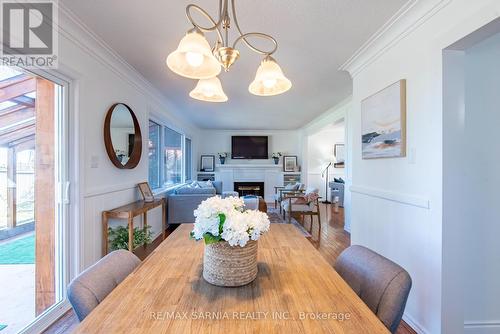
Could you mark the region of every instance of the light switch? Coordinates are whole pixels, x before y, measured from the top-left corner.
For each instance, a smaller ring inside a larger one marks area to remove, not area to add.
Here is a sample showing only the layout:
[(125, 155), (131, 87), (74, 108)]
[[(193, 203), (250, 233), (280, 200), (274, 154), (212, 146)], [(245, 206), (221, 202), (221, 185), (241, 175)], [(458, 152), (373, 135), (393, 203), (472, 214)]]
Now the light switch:
[(91, 157), (90, 168), (98, 168), (99, 166), (99, 157), (96, 155), (92, 155)]

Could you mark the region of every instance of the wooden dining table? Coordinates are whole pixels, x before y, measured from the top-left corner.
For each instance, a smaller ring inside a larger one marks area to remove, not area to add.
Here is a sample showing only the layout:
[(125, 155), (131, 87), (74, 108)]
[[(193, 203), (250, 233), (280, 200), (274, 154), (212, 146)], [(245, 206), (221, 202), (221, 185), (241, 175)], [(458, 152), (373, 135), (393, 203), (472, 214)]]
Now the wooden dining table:
[(202, 276), (204, 243), (190, 240), (189, 233), (192, 229), (192, 224), (184, 224), (179, 227), (149, 255), (139, 267), (111, 292), (76, 328), (76, 333), (246, 333), (344, 333), (363, 334), (390, 333), (387, 329), (337, 273), (295, 226), (288, 224), (272, 224), (269, 232), (263, 235), (258, 242), (258, 276), (253, 282), (245, 286), (233, 288), (218, 287), (205, 282)]

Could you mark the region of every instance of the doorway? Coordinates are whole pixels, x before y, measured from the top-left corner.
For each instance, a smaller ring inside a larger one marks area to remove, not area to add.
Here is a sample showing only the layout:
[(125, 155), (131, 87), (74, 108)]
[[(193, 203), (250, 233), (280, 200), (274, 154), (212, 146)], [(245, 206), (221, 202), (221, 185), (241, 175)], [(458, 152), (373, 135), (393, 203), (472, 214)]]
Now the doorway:
[(500, 244), (497, 239), (500, 234), (499, 218), (500, 214), (499, 198), (500, 180), (500, 145), (498, 139), (498, 127), (500, 123), (500, 18), (445, 49), (443, 53), (443, 300), (443, 333), (487, 333), (500, 332), (499, 314), (500, 304), (500, 287), (497, 283), (500, 279)]
[(0, 301), (0, 333), (15, 333), (30, 324), (63, 299), (64, 294), (62, 253), (64, 240), (61, 232), (64, 219), (64, 208), (61, 199), (61, 188), (66, 174), (63, 167), (65, 156), (62, 143), (63, 87), (42, 77), (10, 67), (0, 67), (0, 287)]
[(319, 189), (319, 193), (323, 200), (327, 200), (333, 203), (337, 202), (340, 208), (344, 208), (344, 185), (341, 183), (346, 181), (345, 166), (345, 139), (346, 135), (344, 118), (327, 125), (307, 135), (307, 179), (308, 187)]

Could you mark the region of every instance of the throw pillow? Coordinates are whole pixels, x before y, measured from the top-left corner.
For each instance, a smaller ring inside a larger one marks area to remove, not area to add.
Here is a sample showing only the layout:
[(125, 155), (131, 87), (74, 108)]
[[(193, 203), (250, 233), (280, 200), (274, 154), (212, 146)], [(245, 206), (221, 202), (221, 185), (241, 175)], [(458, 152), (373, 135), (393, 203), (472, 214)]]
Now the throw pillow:
[(198, 183), (200, 188), (213, 188), (213, 185), (211, 181), (209, 180), (207, 181), (199, 181)]

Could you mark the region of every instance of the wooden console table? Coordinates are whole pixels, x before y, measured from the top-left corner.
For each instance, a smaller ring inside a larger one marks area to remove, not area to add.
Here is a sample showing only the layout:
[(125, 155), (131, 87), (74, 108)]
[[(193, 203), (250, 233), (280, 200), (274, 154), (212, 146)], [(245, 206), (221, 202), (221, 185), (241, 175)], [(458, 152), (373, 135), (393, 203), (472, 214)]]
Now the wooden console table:
[(137, 201), (114, 209), (102, 212), (103, 243), (102, 246), (103, 256), (108, 253), (108, 222), (110, 218), (119, 219), (128, 219), (129, 240), (128, 245), (129, 251), (133, 252), (133, 244), (134, 234), (133, 220), (135, 216), (143, 215), (143, 228), (146, 229), (147, 225), (147, 212), (157, 207), (162, 206), (162, 239), (165, 240), (166, 220), (166, 202), (164, 197), (160, 199), (156, 199), (152, 202)]

